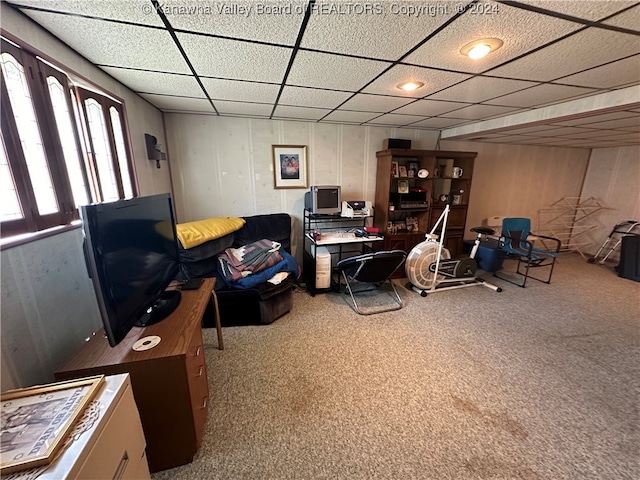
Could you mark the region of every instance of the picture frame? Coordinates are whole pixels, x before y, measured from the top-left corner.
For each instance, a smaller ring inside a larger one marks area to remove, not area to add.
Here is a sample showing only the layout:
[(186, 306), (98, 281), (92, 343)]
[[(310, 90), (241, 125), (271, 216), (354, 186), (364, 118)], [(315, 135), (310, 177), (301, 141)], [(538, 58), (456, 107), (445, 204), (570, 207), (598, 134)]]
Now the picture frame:
[(399, 176), (399, 166), (397, 161), (392, 161), (391, 164), (391, 177), (394, 178), (398, 178)]
[(82, 379), (67, 381), (15, 390), (11, 390), (1, 394), (1, 444), (2, 458), (0, 464), (0, 473), (3, 475), (26, 469), (47, 465), (54, 459), (77, 420), (105, 382), (103, 374)]
[(405, 194), (409, 193), (409, 184), (408, 180), (399, 180), (398, 183), (398, 193), (401, 194)]
[(272, 145), (273, 159), (274, 183), (274, 188), (278, 189), (299, 188), (308, 188), (308, 182), (307, 145)]
[(399, 176), (403, 178), (405, 178), (408, 176), (407, 173), (407, 167), (404, 165), (400, 165), (399, 168)]
[(419, 170), (419, 162), (415, 162), (411, 161), (413, 162), (409, 162), (408, 166), (409, 174), (410, 177), (417, 177), (417, 173)]
[(416, 217), (408, 216), (405, 221), (406, 221), (407, 230), (412, 231), (416, 231), (416, 233), (419, 229), (419, 225), (418, 218)]

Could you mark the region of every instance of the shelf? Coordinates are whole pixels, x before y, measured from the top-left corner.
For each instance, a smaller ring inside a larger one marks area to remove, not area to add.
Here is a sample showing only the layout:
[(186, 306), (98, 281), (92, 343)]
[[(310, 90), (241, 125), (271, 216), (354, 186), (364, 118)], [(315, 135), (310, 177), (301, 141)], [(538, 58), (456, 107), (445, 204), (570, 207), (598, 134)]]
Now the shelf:
[[(462, 189), (460, 203), (452, 206), (448, 228), (456, 232), (455, 239), (448, 242), (452, 257), (462, 253), (462, 236), (457, 230), (464, 228), (472, 181), (476, 152), (464, 152), (429, 150), (413, 150), (389, 149), (377, 152), (376, 194), (374, 203), (375, 213), (374, 224), (385, 236), (385, 241), (382, 246), (385, 250), (399, 248), (409, 252), (413, 246), (423, 240), (425, 232), (429, 232), (447, 203), (437, 202), (440, 195), (450, 193), (452, 189)], [(411, 197), (412, 191), (401, 200), (404, 205), (417, 204), (426, 201), (429, 205), (404, 208), (399, 207), (397, 185), (399, 180), (409, 180), (409, 186), (420, 186), (423, 190), (424, 198)], [(394, 168), (406, 167), (417, 163), (417, 169), (426, 169), (429, 173), (428, 178), (410, 177), (395, 177), (390, 175)], [(386, 235), (388, 227), (393, 228), (400, 225), (407, 217), (415, 217), (419, 230), (410, 231), (402, 230), (394, 235)], [(389, 205), (393, 205), (395, 209), (389, 210)], [(453, 172), (461, 174), (455, 177)]]

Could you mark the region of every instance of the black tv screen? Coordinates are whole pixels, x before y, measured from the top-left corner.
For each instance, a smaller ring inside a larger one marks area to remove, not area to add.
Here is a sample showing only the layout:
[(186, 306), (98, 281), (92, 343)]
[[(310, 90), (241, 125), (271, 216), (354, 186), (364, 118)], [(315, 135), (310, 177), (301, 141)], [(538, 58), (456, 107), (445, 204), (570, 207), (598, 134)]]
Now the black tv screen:
[(170, 194), (155, 195), (82, 206), (80, 208), (84, 240), (84, 251), (89, 275), (92, 279), (104, 327), (109, 343), (112, 347), (118, 344), (134, 326), (144, 326), (161, 320), (179, 303), (179, 291), (170, 303), (165, 300), (162, 293), (179, 272), (179, 261), (175, 222)]

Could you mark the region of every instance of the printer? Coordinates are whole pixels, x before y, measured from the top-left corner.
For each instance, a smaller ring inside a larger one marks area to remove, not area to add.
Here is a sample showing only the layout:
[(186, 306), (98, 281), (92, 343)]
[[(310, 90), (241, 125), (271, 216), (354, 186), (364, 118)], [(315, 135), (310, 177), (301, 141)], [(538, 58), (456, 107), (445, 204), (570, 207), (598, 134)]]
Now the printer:
[(355, 200), (357, 201), (342, 201), (341, 216), (349, 218), (362, 218), (372, 216), (373, 212), (372, 203), (371, 201)]

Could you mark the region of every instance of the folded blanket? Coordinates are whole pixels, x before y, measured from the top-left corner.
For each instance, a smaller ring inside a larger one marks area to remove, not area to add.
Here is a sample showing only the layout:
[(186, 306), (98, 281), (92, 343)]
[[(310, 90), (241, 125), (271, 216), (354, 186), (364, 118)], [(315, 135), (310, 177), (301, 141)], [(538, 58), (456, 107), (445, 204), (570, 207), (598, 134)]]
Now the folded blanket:
[(222, 274), (228, 282), (236, 282), (242, 278), (270, 267), (281, 261), (282, 257), (278, 251), (281, 245), (277, 242), (265, 239), (263, 239), (238, 248), (228, 248), (218, 256), (219, 265)]
[(208, 219), (178, 224), (176, 226), (176, 233), (181, 244), (184, 249), (192, 248), (214, 239), (220, 238), (228, 234), (236, 231), (243, 227), (245, 223), (244, 219), (237, 217), (213, 217)]
[(282, 248), (279, 252), (284, 259), (272, 266), (258, 272), (242, 278), (236, 282), (231, 283), (226, 281), (226, 279), (222, 273), (220, 261), (218, 264), (218, 278), (221, 284), (231, 288), (242, 289), (248, 289), (256, 287), (266, 282), (275, 275), (281, 272), (286, 272), (294, 278), (299, 278), (301, 274), (301, 270), (295, 258)]

